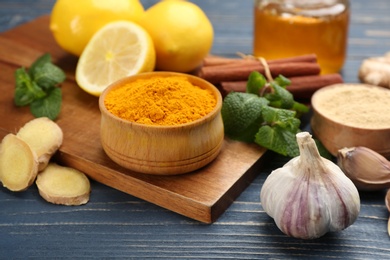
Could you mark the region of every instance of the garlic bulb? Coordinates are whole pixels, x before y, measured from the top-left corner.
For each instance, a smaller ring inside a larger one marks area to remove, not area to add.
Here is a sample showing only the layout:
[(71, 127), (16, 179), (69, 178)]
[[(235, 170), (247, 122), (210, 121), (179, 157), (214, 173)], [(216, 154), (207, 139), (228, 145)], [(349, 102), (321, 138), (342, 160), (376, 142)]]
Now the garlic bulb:
[(365, 147), (353, 147), (351, 148), (344, 148), (339, 150), (337, 156), (338, 165), (343, 171), (354, 183), (359, 190), (378, 190), (386, 188), (390, 188), (390, 162), (383, 156), (375, 151)]
[(298, 238), (307, 239), (312, 239), (320, 237), (330, 231), (339, 231), (344, 229), (354, 223), (358, 216), (360, 209), (360, 199), (358, 191), (352, 182), (341, 170), (338, 166), (331, 161), (321, 157), (317, 149), (315, 142), (307, 132), (301, 132), (296, 135), (300, 151), (300, 155), (292, 159), (281, 168), (274, 170), (267, 178), (261, 190), (260, 198), (262, 206), (266, 213), (273, 218), (276, 224), (281, 231), (287, 235)]

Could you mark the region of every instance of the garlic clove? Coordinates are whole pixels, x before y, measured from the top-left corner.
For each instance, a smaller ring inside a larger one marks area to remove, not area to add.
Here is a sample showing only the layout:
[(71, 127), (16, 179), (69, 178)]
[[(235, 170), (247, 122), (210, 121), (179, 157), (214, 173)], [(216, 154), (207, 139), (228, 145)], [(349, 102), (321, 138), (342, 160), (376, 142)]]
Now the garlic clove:
[(319, 238), (329, 231), (337, 231), (342, 230), (354, 223), (358, 216), (360, 209), (360, 199), (358, 191), (350, 179), (348, 179), (337, 165), (319, 155), (316, 145), (310, 134), (306, 132), (296, 134), (300, 152), (300, 156), (296, 157), (292, 159), (282, 167), (271, 172), (264, 183), (260, 195), (261, 203), (263, 208), (268, 215), (273, 218), (276, 224), (281, 231), (287, 235), (298, 238), (307, 239)]
[(337, 156), (337, 162), (339, 166), (345, 174), (345, 175), (351, 179), (359, 190), (378, 190), (386, 188), (390, 188), (390, 162), (384, 157), (378, 153), (366, 147), (358, 146), (360, 147), (344, 148), (339, 150)]

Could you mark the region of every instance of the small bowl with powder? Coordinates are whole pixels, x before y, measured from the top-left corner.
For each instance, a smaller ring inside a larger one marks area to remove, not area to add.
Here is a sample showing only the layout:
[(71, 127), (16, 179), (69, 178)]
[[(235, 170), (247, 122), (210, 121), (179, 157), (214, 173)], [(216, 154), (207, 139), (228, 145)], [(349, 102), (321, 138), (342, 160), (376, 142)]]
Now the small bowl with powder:
[(118, 164), (128, 169), (138, 172), (159, 175), (173, 175), (187, 173), (198, 169), (206, 165), (215, 159), (219, 153), (224, 139), (224, 132), (221, 114), (222, 98), (217, 88), (208, 82), (198, 77), (181, 73), (167, 72), (150, 72), (124, 78), (110, 85), (102, 94), (99, 99), (99, 107), (101, 111), (101, 141), (103, 149), (110, 158)]
[(390, 157), (390, 90), (385, 88), (364, 84), (335, 84), (316, 91), (312, 97), (311, 101), (313, 110), (313, 115), (311, 121), (311, 126), (314, 135), (319, 139), (332, 155), (336, 156), (339, 149), (346, 147), (364, 146), (376, 151), (386, 157)]

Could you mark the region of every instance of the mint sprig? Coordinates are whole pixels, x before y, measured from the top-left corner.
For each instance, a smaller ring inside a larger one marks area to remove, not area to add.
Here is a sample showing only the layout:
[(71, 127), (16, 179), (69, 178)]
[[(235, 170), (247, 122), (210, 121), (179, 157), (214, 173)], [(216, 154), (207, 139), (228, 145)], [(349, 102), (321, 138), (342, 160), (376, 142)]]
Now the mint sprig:
[(231, 138), (237, 140), (249, 142), (254, 142), (270, 150), (286, 156), (294, 157), (299, 155), (299, 151), (295, 136), (300, 130), (300, 121), (298, 117), (303, 113), (309, 112), (309, 107), (294, 100), (293, 95), (285, 88), (291, 83), (289, 79), (281, 75), (271, 81), (267, 81), (265, 77), (258, 72), (252, 72), (248, 79), (246, 93), (234, 92), (230, 93), (225, 97), (221, 111), (225, 129), (225, 134)]
[(51, 55), (47, 53), (40, 57), (33, 63), (28, 71), (24, 67), (20, 68), (15, 71), (15, 81), (14, 102), (16, 106), (25, 106), (29, 105), (31, 113), (36, 117), (47, 117), (54, 120), (59, 116), (62, 100), (62, 92), (58, 85), (64, 81), (66, 76), (62, 69), (58, 67), (51, 62)]
[(258, 131), (255, 136), (254, 142), (273, 151), (283, 155), (287, 155), (293, 157), (299, 155), (299, 150), (295, 135), (299, 132), (300, 120), (296, 116), (296, 111), (284, 109), (277, 108), (265, 106), (262, 111), (264, 123), (263, 124)]
[(230, 94), (225, 97), (223, 105), (221, 111), (223, 117), (225, 133), (233, 139), (248, 142), (253, 142), (253, 138), (256, 133), (261, 125), (262, 119), (262, 108), (268, 104), (268, 100), (264, 98), (260, 98), (256, 95), (251, 93), (240, 93), (236, 92)]

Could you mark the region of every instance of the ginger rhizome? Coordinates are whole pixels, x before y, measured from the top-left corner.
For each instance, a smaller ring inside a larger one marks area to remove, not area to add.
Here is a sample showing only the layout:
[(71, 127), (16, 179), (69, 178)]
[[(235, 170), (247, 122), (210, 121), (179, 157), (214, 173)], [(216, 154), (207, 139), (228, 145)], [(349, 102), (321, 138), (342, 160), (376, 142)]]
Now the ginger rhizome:
[(31, 120), (27, 123), (18, 131), (17, 136), (21, 139), (25, 141), (36, 153), (38, 157), (39, 165), (39, 171), (42, 171), (47, 165), (49, 161), (52, 156), (58, 149), (61, 145), (63, 141), (63, 133), (60, 127), (53, 121), (46, 117), (42, 117)]
[(44, 170), (38, 174), (36, 182), (40, 196), (47, 201), (54, 204), (69, 205), (81, 205), (88, 202), (91, 189), (89, 180), (84, 173), (72, 168), (60, 166), (54, 163), (50, 163)]
[(4, 187), (12, 191), (22, 191), (28, 188), (34, 181), (37, 175), (39, 162), (36, 153), (32, 150), (28, 144), (13, 134), (7, 134), (3, 139), (0, 146), (0, 180)]
[(87, 203), (89, 199), (90, 189), (89, 179), (83, 173), (71, 168), (59, 166), (53, 163), (49, 163), (52, 156), (61, 146), (63, 139), (63, 133), (60, 127), (53, 121), (45, 117), (40, 117), (32, 120), (28, 122), (15, 134), (10, 133), (4, 137), (0, 145), (0, 182), (8, 189), (12, 191), (21, 191), (25, 190), (36, 181), (39, 193), (46, 201), (56, 204), (69, 205), (79, 205)]

